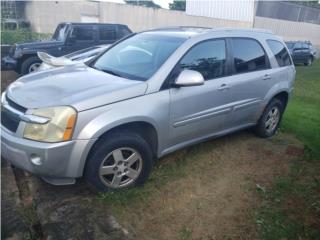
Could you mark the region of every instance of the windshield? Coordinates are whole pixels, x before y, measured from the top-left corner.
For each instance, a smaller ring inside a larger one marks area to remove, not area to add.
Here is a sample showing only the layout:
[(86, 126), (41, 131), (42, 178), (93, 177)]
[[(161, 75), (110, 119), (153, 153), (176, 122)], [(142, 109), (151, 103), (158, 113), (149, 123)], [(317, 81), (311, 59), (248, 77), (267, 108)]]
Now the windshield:
[(66, 33), (67, 25), (65, 24), (59, 24), (53, 36), (52, 37), (53, 40), (62, 41), (64, 41), (66, 37)]
[(286, 43), (286, 44), (288, 48), (288, 49), (292, 49), (295, 44), (296, 43)]
[(144, 81), (150, 78), (162, 65), (167, 59), (186, 39), (186, 38), (162, 36), (155, 34), (142, 33), (134, 36), (123, 41), (118, 44), (99, 57), (93, 65), (93, 68), (115, 75), (135, 80), (140, 80)]

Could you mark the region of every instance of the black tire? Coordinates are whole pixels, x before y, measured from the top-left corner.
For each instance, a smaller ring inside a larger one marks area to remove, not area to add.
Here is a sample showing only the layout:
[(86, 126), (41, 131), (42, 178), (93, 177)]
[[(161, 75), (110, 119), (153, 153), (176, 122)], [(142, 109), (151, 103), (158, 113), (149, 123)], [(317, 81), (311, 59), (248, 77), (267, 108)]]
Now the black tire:
[[(153, 156), (151, 148), (144, 138), (142, 138), (139, 134), (129, 131), (120, 131), (109, 134), (101, 139), (96, 143), (91, 151), (86, 164), (84, 172), (84, 175), (89, 184), (97, 190), (101, 192), (106, 192), (111, 190), (115, 190), (128, 188), (136, 186), (143, 185), (147, 179), (151, 171), (153, 164)], [(142, 161), (142, 166), (141, 171), (137, 178), (131, 184), (124, 187), (116, 188), (112, 188), (104, 183), (101, 179), (99, 173), (101, 164), (108, 155), (113, 151), (120, 148), (131, 148), (135, 150), (140, 154)]]
[(23, 62), (21, 66), (21, 74), (24, 75), (30, 73), (30, 67), (34, 64), (41, 64), (42, 61), (37, 57), (35, 55), (34, 57), (30, 57), (23, 61)]
[(311, 66), (313, 61), (313, 58), (311, 57), (309, 57), (307, 61), (307, 62), (304, 63), (305, 66)]
[[(271, 100), (265, 109), (257, 124), (255, 128), (255, 134), (260, 137), (263, 138), (267, 138), (273, 136), (276, 132), (280, 124), (284, 110), (284, 103), (280, 100), (276, 98), (275, 98)], [(272, 109), (273, 110), (277, 108), (279, 112), (279, 119), (275, 125), (274, 124), (274, 128), (268, 130), (267, 127), (266, 123), (268, 119), (268, 115)]]

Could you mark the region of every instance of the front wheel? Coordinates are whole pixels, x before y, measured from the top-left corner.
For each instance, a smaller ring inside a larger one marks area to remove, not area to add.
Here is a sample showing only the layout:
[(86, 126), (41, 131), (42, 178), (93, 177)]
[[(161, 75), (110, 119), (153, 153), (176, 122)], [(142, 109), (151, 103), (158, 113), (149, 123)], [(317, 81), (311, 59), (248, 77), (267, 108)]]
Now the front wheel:
[(21, 66), (21, 74), (24, 75), (37, 71), (41, 64), (41, 60), (37, 57), (31, 57), (25, 60), (24, 61)]
[(101, 139), (94, 147), (89, 157), (86, 165), (85, 174), (86, 180), (99, 191), (105, 192), (109, 190), (114, 190), (132, 187), (134, 186), (141, 185), (146, 181), (152, 168), (153, 158), (151, 149), (148, 143), (139, 135), (133, 132), (123, 131), (111, 134), (105, 138)]
[(274, 98), (267, 106), (264, 111), (258, 122), (255, 129), (255, 133), (260, 137), (265, 138), (273, 136), (276, 132), (279, 126), (282, 116), (284, 109), (284, 105), (282, 101), (276, 98)]

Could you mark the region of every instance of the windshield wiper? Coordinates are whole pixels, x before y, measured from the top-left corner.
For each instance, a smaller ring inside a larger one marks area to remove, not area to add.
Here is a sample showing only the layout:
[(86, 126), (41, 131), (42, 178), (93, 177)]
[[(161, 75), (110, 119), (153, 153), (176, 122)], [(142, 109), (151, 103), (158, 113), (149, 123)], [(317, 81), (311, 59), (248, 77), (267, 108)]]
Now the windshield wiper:
[(115, 76), (121, 77), (123, 76), (111, 70), (105, 69), (99, 69), (102, 71), (106, 73), (107, 73), (111, 74)]
[(95, 66), (93, 66), (91, 67), (97, 70), (102, 71), (109, 74), (120, 77), (124, 77), (118, 73), (117, 73), (114, 71), (107, 69), (102, 69)]

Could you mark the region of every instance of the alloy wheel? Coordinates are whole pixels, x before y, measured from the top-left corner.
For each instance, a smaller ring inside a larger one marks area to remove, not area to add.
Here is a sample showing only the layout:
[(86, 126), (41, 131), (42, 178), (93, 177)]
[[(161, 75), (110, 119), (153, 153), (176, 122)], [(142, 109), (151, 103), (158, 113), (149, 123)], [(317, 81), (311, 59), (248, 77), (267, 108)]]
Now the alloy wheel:
[(34, 63), (30, 65), (29, 69), (29, 73), (37, 71), (41, 64), (42, 63)]
[(99, 172), (99, 176), (101, 180), (107, 187), (115, 189), (125, 187), (133, 183), (139, 176), (141, 172), (142, 168), (143, 161), (141, 156), (138, 151), (132, 148), (125, 147), (119, 148), (114, 150), (105, 157), (100, 166)]
[(276, 107), (270, 108), (272, 109), (268, 112), (267, 117), (265, 123), (265, 125), (266, 131), (270, 133), (274, 131), (276, 128), (279, 122), (280, 118), (280, 112), (279, 108), (275, 106)]

